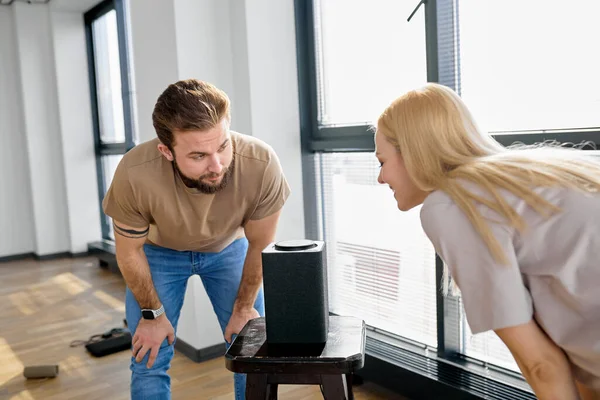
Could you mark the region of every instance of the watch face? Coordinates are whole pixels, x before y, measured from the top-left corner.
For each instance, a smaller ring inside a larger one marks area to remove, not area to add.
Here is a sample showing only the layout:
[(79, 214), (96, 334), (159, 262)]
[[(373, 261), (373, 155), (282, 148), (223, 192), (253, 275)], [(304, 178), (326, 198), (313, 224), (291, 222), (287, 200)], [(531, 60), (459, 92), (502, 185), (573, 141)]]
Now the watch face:
[(148, 310), (142, 310), (142, 315), (144, 319), (154, 319), (154, 313), (152, 311)]

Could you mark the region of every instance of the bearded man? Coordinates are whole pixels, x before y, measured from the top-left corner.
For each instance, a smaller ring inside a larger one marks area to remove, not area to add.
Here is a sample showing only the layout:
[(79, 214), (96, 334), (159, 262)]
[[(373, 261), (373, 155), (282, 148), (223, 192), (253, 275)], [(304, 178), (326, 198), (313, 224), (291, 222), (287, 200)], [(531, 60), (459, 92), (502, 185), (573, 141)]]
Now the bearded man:
[[(132, 399), (170, 399), (170, 378), (167, 373), (173, 356), (176, 331), (188, 279), (195, 274), (200, 275), (228, 345), (249, 320), (264, 315), (261, 252), (274, 238), (281, 210), (291, 192), (277, 156), (270, 146), (254, 137), (231, 131), (230, 101), (226, 93), (206, 82), (192, 79), (172, 83), (158, 98), (152, 116), (157, 138), (136, 146), (125, 155), (119, 164), (103, 203), (103, 210), (113, 221), (117, 261), (126, 283), (126, 317), (133, 336), (130, 391)], [(245, 399), (245, 375), (234, 374), (234, 387), (237, 400)]]

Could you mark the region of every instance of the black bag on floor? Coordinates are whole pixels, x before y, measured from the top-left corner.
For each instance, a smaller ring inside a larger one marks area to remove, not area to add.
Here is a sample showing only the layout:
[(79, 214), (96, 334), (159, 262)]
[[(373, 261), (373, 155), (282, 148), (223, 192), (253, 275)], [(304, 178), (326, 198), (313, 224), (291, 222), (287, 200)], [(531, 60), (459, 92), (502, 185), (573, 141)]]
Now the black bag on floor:
[(86, 344), (86, 348), (89, 353), (96, 357), (100, 357), (126, 350), (130, 350), (132, 346), (132, 336), (128, 330), (123, 330), (123, 332), (116, 333), (106, 338), (102, 338), (101, 340)]
[(71, 343), (71, 348), (80, 345), (85, 345), (86, 350), (93, 356), (100, 357), (126, 350), (130, 350), (132, 346), (132, 338), (131, 334), (127, 328), (116, 328), (103, 334), (94, 335), (87, 341), (75, 341)]

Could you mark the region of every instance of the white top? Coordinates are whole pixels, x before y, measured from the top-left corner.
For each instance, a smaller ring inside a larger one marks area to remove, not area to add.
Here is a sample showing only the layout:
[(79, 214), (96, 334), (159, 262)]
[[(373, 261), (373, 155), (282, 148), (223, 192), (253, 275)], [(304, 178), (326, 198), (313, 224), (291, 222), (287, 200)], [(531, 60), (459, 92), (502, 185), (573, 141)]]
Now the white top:
[[(446, 193), (437, 190), (427, 197), (421, 210), (422, 227), (460, 289), (467, 319), (473, 334), (523, 324), (534, 318), (538, 324), (569, 357), (578, 380), (592, 387), (600, 389), (600, 194), (593, 195), (562, 188), (541, 188), (535, 191), (564, 211), (547, 219), (528, 206), (523, 200), (507, 192), (501, 192), (527, 224), (528, 230), (521, 234), (513, 228), (490, 222), (493, 233), (506, 253), (510, 266), (497, 263), (483, 240), (476, 232), (467, 217)], [(494, 221), (500, 221), (501, 217), (486, 206), (479, 204), (480, 213)], [(483, 191), (468, 183), (470, 190), (480, 195), (485, 195)]]

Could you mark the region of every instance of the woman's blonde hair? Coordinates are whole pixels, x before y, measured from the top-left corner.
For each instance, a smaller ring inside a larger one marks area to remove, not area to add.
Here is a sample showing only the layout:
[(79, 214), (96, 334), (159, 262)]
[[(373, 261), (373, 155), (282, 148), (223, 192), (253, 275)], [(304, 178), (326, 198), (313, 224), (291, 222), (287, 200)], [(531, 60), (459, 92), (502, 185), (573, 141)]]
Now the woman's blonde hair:
[[(482, 215), (478, 212), (477, 202), (487, 206), (506, 220), (501, 222), (522, 231), (526, 228), (524, 221), (499, 192), (504, 189), (521, 198), (535, 210), (546, 217), (561, 210), (535, 192), (535, 187), (562, 186), (594, 193), (600, 190), (600, 162), (589, 156), (589, 152), (552, 145), (524, 146), (520, 148), (505, 148), (490, 136), (480, 131), (462, 99), (451, 88), (431, 83), (422, 88), (408, 92), (391, 103), (378, 119), (377, 132), (384, 135), (402, 155), (408, 175), (421, 190), (428, 191), (441, 190), (448, 194), (465, 213), (486, 244), (497, 261), (506, 264), (507, 258)], [(466, 188), (462, 181), (470, 181), (487, 192), (489, 196), (477, 195)]]

